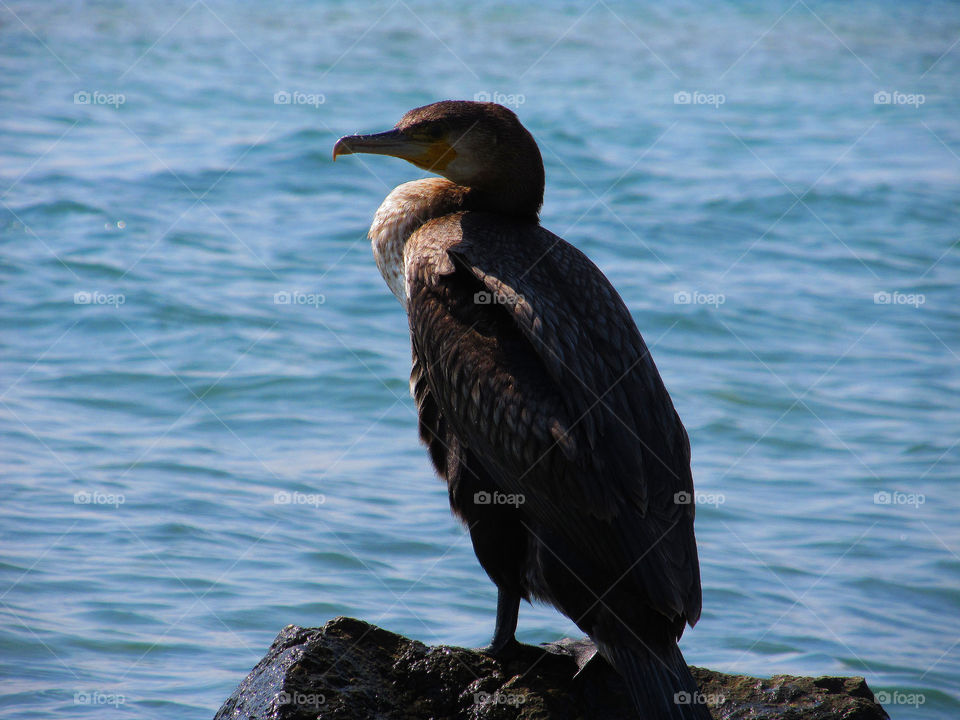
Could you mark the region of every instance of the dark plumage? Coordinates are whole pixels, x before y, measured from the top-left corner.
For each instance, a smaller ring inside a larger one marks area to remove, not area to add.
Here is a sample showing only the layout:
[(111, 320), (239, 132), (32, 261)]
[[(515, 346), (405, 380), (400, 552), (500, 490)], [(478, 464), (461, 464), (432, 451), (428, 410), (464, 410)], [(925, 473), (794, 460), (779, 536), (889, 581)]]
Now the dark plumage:
[(627, 307), (604, 275), (585, 255), (538, 224), (544, 184), (543, 164), (535, 142), (511, 111), (494, 104), (447, 101), (412, 110), (387, 134), (341, 138), (333, 153), (370, 152), (399, 156), (449, 179), (402, 184), (381, 206), (370, 232), (379, 267), (407, 309), (413, 350), (411, 386), (418, 407), (420, 435), (440, 476), (448, 483), (452, 510), (468, 525), (478, 559), (500, 591), (492, 653), (510, 652), (520, 598), (547, 601), (573, 620), (623, 674), (638, 708), (649, 718), (710, 718), (705, 706), (674, 695), (698, 691), (676, 644), (684, 629), (699, 619), (701, 602), (688, 437)]

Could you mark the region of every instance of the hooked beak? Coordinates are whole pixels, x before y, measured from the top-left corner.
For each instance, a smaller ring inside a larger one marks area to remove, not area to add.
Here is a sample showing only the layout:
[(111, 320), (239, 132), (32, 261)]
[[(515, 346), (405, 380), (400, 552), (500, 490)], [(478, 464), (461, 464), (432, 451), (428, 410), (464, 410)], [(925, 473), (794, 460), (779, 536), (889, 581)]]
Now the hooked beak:
[(421, 168), (432, 172), (441, 173), (456, 156), (456, 151), (444, 140), (430, 141), (410, 138), (397, 129), (376, 134), (344, 136), (337, 141), (333, 149), (333, 160), (342, 155), (361, 153), (385, 155), (404, 159)]
[(410, 152), (412, 143), (397, 130), (392, 130), (376, 134), (345, 136), (340, 138), (336, 143), (333, 149), (333, 160), (335, 161), (338, 156), (357, 153), (379, 154), (405, 158)]

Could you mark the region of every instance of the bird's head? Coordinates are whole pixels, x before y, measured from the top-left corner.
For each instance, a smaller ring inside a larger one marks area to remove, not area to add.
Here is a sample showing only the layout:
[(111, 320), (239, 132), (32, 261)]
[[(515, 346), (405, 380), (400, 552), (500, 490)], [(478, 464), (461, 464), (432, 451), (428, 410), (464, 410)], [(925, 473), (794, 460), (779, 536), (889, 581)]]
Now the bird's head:
[(536, 218), (543, 200), (544, 182), (543, 162), (536, 142), (512, 111), (498, 104), (466, 101), (444, 101), (409, 110), (391, 130), (375, 134), (347, 136), (338, 139), (333, 151), (334, 160), (340, 155), (363, 153), (387, 155), (404, 159), (420, 168), (440, 175), (470, 190), (471, 206), (481, 209)]

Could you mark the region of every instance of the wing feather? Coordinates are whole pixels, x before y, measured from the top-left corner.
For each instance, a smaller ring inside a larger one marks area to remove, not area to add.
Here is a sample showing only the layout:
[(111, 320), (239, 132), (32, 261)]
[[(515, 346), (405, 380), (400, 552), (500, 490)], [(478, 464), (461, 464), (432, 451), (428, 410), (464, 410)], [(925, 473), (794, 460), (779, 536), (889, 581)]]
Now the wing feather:
[(693, 493), (688, 439), (646, 346), (622, 300), (599, 269), (572, 246), (538, 226), (509, 221), (481, 213), (460, 213), (429, 221), (409, 239), (405, 252), (409, 317), (415, 365), (422, 377), (420, 393), (431, 393), (427, 425), (443, 423), (480, 460), (505, 491), (524, 495), (524, 510), (545, 534), (558, 538), (571, 563), (594, 561), (607, 565), (608, 575), (665, 617), (696, 622), (700, 608), (699, 570), (693, 531), (693, 505), (675, 502), (677, 492)]

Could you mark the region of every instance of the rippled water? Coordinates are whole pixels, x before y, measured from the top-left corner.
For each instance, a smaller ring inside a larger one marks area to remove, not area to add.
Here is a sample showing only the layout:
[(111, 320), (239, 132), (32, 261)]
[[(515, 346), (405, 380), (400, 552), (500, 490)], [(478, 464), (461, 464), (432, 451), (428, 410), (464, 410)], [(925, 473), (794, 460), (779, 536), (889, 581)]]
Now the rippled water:
[[(0, 574), (0, 713), (5, 717), (203, 718), (211, 715), (286, 623), (318, 625), (337, 614), (358, 616), (430, 643), (483, 644), (492, 630), (495, 597), (416, 440), (414, 408), (407, 394), (408, 342), (403, 314), (377, 274), (364, 236), (373, 212), (390, 187), (422, 174), (397, 159), (351, 158), (332, 166), (329, 151), (339, 134), (387, 129), (407, 108), (441, 98), (496, 93), (513, 103), (541, 145), (549, 177), (542, 222), (593, 256), (621, 291), (649, 344), (692, 438), (704, 591), (703, 619), (682, 641), (688, 661), (733, 673), (864, 674), (896, 718), (952, 718), (960, 715), (960, 596), (958, 212), (960, 193), (960, 9), (948, 4), (735, 3), (719, 7), (601, 2), (588, 6), (481, 2), (440, 9), (421, 2), (234, 4), (211, 1), (142, 4), (12, 2), (0, 9), (0, 231), (2, 238), (0, 449), (4, 480)], [(537, 643), (574, 630), (551, 609), (522, 609), (520, 638)]]

